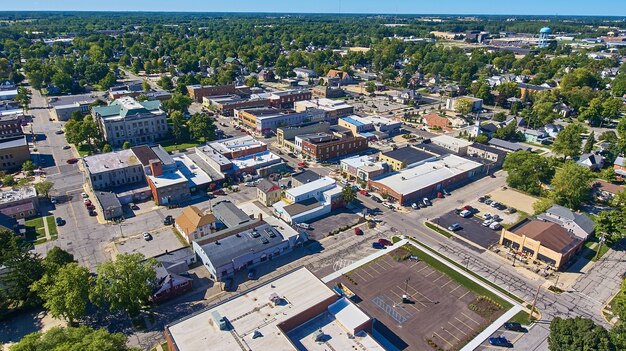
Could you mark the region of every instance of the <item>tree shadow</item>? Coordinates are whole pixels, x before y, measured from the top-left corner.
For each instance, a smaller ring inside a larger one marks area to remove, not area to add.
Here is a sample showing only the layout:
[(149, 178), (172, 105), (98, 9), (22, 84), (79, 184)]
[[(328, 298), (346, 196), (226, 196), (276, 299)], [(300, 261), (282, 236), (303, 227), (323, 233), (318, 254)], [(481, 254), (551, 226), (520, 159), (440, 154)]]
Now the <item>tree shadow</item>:
[(17, 312), (9, 316), (0, 323), (0, 343), (3, 344), (17, 342), (28, 334), (40, 331), (42, 327), (42, 320), (45, 315), (44, 311), (40, 309), (18, 312)]

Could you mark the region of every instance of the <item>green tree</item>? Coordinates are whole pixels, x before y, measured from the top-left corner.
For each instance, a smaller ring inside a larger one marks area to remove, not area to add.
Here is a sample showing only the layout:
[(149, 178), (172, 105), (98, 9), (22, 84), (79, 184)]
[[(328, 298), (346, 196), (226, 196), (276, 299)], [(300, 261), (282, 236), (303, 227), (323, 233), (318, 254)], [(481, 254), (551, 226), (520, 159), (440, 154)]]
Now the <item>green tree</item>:
[(26, 305), (30, 306), (34, 305), (38, 302), (37, 295), (30, 290), (30, 286), (44, 275), (44, 268), (38, 254), (27, 251), (21, 252), (16, 256), (5, 261), (4, 264), (7, 273), (0, 277), (0, 283), (4, 288), (4, 296), (11, 306), (16, 306)]
[(215, 135), (216, 127), (213, 119), (208, 115), (204, 113), (197, 113), (192, 116), (188, 123), (189, 127), (189, 131), (194, 139), (197, 140), (203, 139), (205, 142), (210, 141), (215, 139)]
[(532, 205), (534, 212), (535, 215), (537, 215), (544, 212), (550, 208), (554, 205), (554, 200), (550, 198), (541, 198), (541, 199), (537, 201)]
[(86, 141), (85, 135), (83, 133), (82, 127), (83, 121), (81, 120), (69, 119), (64, 126), (65, 135), (67, 142), (76, 145), (80, 145)]
[(172, 81), (171, 77), (167, 76), (163, 76), (157, 81), (157, 85), (163, 89), (166, 90), (172, 90), (174, 87), (173, 81)]
[(602, 104), (602, 114), (604, 118), (608, 120), (619, 117), (620, 113), (624, 110), (624, 103), (622, 99), (612, 97), (605, 100)]
[(170, 118), (172, 123), (172, 134), (174, 138), (176, 141), (180, 141), (183, 133), (183, 130), (185, 123), (184, 117), (181, 111), (175, 111), (170, 114)]
[(23, 245), (22, 238), (9, 229), (0, 228), (0, 247), (2, 247), (2, 250), (0, 250), (0, 265), (4, 265), (8, 261), (18, 257), (21, 253), (21, 248)]
[(53, 188), (54, 187), (54, 183), (49, 181), (41, 181), (43, 182), (39, 182), (34, 185), (36, 191), (38, 195), (42, 195), (46, 197), (48, 197), (50, 192)]
[(102, 152), (104, 153), (108, 153), (113, 151), (111, 145), (109, 144), (105, 144), (103, 147)]
[(477, 143), (483, 144), (487, 144), (489, 141), (489, 136), (485, 134), (480, 134), (474, 138)]
[(147, 80), (143, 80), (142, 83), (142, 89), (146, 92), (150, 91), (151, 89), (151, 87), (148, 81)]
[(55, 246), (49, 250), (44, 259), (42, 263), (45, 269), (46, 274), (53, 275), (62, 267), (70, 263), (75, 262), (73, 255), (57, 246)]
[(44, 302), (44, 307), (50, 312), (53, 317), (57, 318), (61, 317), (68, 321), (71, 325), (78, 319), (86, 315), (89, 301), (90, 273), (88, 269), (80, 266), (76, 263), (70, 263), (59, 268), (55, 275), (50, 277), (50, 279), (43, 279), (34, 283), (30, 289), (37, 293)]
[(253, 87), (258, 85), (259, 83), (259, 81), (257, 77), (255, 76), (251, 76), (246, 79), (245, 84), (250, 87)]
[(592, 131), (585, 143), (583, 148), (582, 151), (584, 153), (589, 153), (592, 151), (596, 141), (595, 138), (595, 133), (596, 132)]
[(189, 96), (178, 93), (174, 93), (171, 99), (164, 102), (163, 107), (170, 113), (174, 111), (186, 112), (188, 108), (191, 104), (192, 100)]
[(125, 141), (122, 146), (122, 149), (127, 150), (125, 149), (129, 149), (133, 146), (132, 145), (129, 141)]
[(139, 349), (128, 347), (126, 336), (120, 333), (111, 334), (104, 329), (95, 330), (84, 326), (66, 328), (54, 327), (43, 333), (39, 332), (28, 334), (17, 343), (10, 347), (10, 351), (76, 351), (87, 350), (110, 351), (138, 351)]
[(507, 156), (504, 163), (503, 167), (508, 173), (507, 184), (512, 187), (534, 195), (539, 195), (542, 190), (542, 185), (550, 181), (554, 172), (554, 168), (546, 158), (528, 151), (518, 151)]
[(566, 126), (557, 136), (552, 146), (552, 151), (557, 154), (562, 155), (564, 160), (568, 157), (575, 157), (581, 154), (582, 141), (581, 134), (585, 132), (585, 128), (579, 123), (573, 123)]
[(32, 175), (33, 172), (35, 168), (35, 165), (33, 161), (31, 160), (26, 160), (22, 165), (22, 171), (30, 175)]
[(556, 171), (553, 179), (551, 185), (553, 189), (552, 196), (556, 203), (574, 209), (578, 209), (582, 203), (589, 200), (591, 187), (590, 182), (593, 177), (589, 169), (585, 167), (578, 165), (572, 161), (568, 161), (560, 168)]
[(368, 92), (370, 94), (374, 93), (376, 90), (376, 86), (374, 82), (372, 81), (370, 81), (366, 83), (366, 92)]
[(456, 100), (455, 108), (456, 112), (464, 116), (468, 115), (472, 112), (473, 108), (473, 102), (469, 99), (465, 98), (461, 98)]
[(617, 174), (614, 169), (615, 168), (610, 167), (601, 171), (599, 177), (604, 180), (608, 182), (615, 182), (617, 178)]
[(11, 175), (7, 175), (2, 178), (2, 182), (4, 186), (12, 186), (16, 184), (15, 178)]
[(550, 334), (548, 338), (548, 347), (550, 351), (570, 351), (575, 350), (612, 351), (616, 351), (611, 342), (608, 331), (602, 327), (595, 324), (592, 320), (579, 317), (571, 319), (564, 319), (560, 317), (555, 317), (550, 324)]
[(346, 185), (342, 190), (342, 195), (345, 203), (348, 204), (352, 203), (356, 198), (357, 194), (356, 188), (355, 190), (353, 186), (349, 185)]
[(23, 87), (19, 87), (18, 90), (15, 100), (19, 105), (20, 107), (24, 109), (25, 112), (28, 112), (30, 106), (31, 100), (31, 93), (28, 89)]
[(70, 115), (70, 119), (76, 120), (77, 121), (81, 121), (84, 119), (84, 115), (82, 111), (80, 110), (73, 110)]
[(101, 79), (98, 83), (101, 89), (106, 90), (114, 86), (117, 82), (117, 80), (114, 73), (110, 72), (105, 75), (105, 77)]
[(111, 311), (125, 311), (132, 316), (136, 316), (148, 301), (152, 293), (153, 285), (155, 283), (156, 273), (154, 267), (157, 263), (152, 259), (146, 261), (142, 254), (136, 253), (134, 254), (122, 254), (118, 255), (115, 261), (108, 261), (100, 265), (97, 269), (97, 277), (93, 288), (90, 294), (91, 300), (99, 306), (108, 306)]

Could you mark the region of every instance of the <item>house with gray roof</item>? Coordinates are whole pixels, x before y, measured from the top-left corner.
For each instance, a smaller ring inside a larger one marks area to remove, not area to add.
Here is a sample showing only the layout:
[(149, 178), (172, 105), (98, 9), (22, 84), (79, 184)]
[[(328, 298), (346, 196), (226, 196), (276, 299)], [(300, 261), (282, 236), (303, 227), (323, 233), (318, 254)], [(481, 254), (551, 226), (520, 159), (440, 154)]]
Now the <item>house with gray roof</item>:
[(212, 210), (213, 214), (217, 220), (223, 224), (228, 228), (235, 227), (251, 221), (251, 218), (243, 211), (230, 201), (225, 200), (217, 203), (213, 205)]
[(580, 212), (575, 212), (565, 207), (558, 205), (554, 205), (545, 212), (537, 216), (538, 219), (555, 223), (566, 229), (567, 231), (584, 240), (594, 233), (595, 225), (593, 221), (586, 215)]
[(93, 115), (103, 133), (105, 140), (114, 147), (122, 146), (125, 141), (129, 142), (133, 145), (137, 145), (153, 143), (157, 140), (166, 137), (168, 133), (168, 126), (166, 121), (167, 115), (161, 107), (161, 101), (147, 101), (139, 102), (131, 97), (123, 97), (112, 102), (107, 106), (94, 107), (92, 110)]

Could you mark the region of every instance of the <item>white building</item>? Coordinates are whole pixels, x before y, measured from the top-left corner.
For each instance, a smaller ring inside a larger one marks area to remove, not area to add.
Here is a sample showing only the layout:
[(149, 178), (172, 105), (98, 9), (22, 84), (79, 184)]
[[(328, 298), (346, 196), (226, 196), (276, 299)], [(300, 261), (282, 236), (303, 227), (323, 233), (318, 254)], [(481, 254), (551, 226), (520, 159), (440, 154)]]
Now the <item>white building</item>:
[(273, 203), (274, 213), (286, 222), (291, 224), (302, 223), (313, 220), (317, 218), (330, 213), (333, 208), (343, 205), (341, 194), (341, 188), (337, 186), (334, 179), (327, 177), (323, 177), (319, 179), (285, 191), (284, 199), (274, 204)]

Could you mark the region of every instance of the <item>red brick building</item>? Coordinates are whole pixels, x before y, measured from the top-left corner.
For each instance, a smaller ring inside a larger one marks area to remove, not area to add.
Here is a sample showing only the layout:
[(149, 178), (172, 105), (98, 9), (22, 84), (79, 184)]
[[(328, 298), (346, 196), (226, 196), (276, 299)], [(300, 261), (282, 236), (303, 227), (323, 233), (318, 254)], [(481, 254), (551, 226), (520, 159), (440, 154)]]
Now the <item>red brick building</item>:
[(236, 93), (236, 88), (234, 84), (228, 84), (230, 85), (215, 86), (211, 86), (193, 85), (187, 86), (188, 93), (191, 98), (196, 102), (201, 103), (203, 102), (203, 97), (219, 95), (230, 95)]
[(296, 137), (296, 144), (301, 144), (301, 149), (303, 155), (316, 161), (321, 162), (364, 151), (368, 148), (368, 143), (366, 138), (349, 136), (339, 136), (334, 134), (322, 133), (318, 133)]
[(301, 89), (303, 90), (291, 90), (275, 92), (270, 96), (270, 106), (277, 108), (292, 108), (295, 102), (300, 101), (309, 100), (312, 98), (312, 94), (310, 90)]

